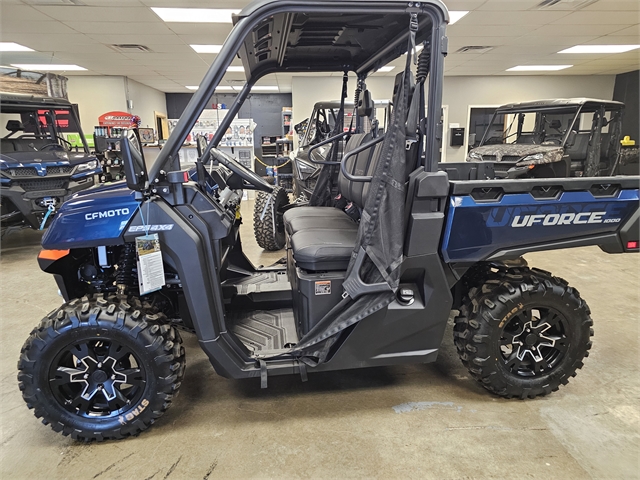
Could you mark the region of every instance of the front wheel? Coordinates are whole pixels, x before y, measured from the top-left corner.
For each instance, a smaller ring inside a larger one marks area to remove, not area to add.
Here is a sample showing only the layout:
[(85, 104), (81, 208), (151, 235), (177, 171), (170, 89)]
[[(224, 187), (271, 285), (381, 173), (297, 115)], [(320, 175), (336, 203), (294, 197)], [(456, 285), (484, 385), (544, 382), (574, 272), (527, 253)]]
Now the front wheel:
[(18, 364), (18, 378), (20, 389), (27, 406), (34, 409), (34, 414), (55, 431), (82, 441), (119, 439), (138, 434), (147, 428), (167, 410), (178, 392), (185, 370), (185, 357), (179, 334), (172, 326), (162, 324), (163, 314), (150, 314), (137, 298), (104, 297), (99, 295), (70, 301), (48, 315), (31, 334), (23, 346)]
[(541, 270), (525, 268), (514, 268), (491, 273), (489, 280), (480, 287), (471, 289), (460, 310), (460, 315), (455, 319), (454, 339), (460, 358), (473, 377), (491, 392), (506, 397), (532, 398), (553, 392), (575, 375), (577, 369), (581, 368), (591, 346), (590, 338), (593, 334), (590, 310), (577, 291), (561, 279)]
[(282, 249), (285, 244), (285, 236), (283, 216), (283, 208), (289, 204), (289, 198), (286, 190), (276, 185), (271, 193), (257, 192), (254, 208), (253, 218), (255, 238), (259, 246), (268, 251), (276, 251)]

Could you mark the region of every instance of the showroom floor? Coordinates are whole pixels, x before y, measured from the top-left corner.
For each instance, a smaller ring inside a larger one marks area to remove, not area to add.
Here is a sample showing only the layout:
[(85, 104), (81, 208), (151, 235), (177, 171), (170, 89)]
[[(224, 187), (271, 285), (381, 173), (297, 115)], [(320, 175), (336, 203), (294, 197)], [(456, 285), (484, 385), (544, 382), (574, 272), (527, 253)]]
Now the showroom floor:
[[(565, 387), (548, 397), (529, 401), (504, 400), (491, 395), (468, 376), (453, 347), (449, 328), (438, 361), (432, 364), (312, 374), (308, 383), (301, 383), (298, 376), (269, 378), (269, 390), (260, 390), (259, 380), (231, 381), (217, 376), (192, 335), (184, 334), (187, 353), (187, 373), (179, 397), (166, 415), (140, 437), (123, 441), (84, 445), (70, 440), (41, 425), (23, 403), (16, 382), (16, 364), (21, 345), (40, 318), (60, 303), (52, 277), (40, 271), (36, 262), (40, 233), (24, 231), (12, 235), (2, 244), (1, 259), (0, 414), (0, 477), (16, 479), (62, 478), (85, 479), (133, 478), (137, 479), (274, 477), (465, 478), (637, 478), (639, 470), (640, 428), (638, 357), (639, 283), (640, 255), (605, 255), (597, 247), (527, 255), (528, 262), (568, 279), (589, 303), (595, 324), (594, 346), (583, 370)], [(246, 252), (254, 262), (269, 265), (282, 256), (281, 252), (264, 256), (254, 243), (250, 223), (243, 231)], [(245, 207), (245, 218), (250, 221), (250, 202)]]

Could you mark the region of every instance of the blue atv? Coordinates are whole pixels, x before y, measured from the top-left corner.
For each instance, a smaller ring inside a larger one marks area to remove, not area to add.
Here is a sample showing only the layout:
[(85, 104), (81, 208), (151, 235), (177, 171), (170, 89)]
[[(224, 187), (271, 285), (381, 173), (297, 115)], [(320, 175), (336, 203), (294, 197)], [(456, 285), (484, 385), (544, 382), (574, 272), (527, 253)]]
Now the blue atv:
[[(25, 342), (18, 364), (20, 389), (29, 408), (56, 431), (82, 441), (119, 439), (138, 434), (153, 424), (174, 402), (184, 376), (185, 356), (180, 331), (195, 335), (217, 373), (228, 378), (256, 378), (264, 388), (273, 375), (299, 375), (303, 382), (314, 372), (436, 361), (451, 310), (458, 310), (454, 330), (456, 350), (474, 378), (492, 393), (503, 397), (532, 398), (553, 392), (575, 375), (591, 347), (592, 325), (589, 308), (574, 288), (550, 273), (528, 267), (521, 257), (527, 252), (595, 245), (610, 253), (638, 252), (639, 177), (564, 178), (515, 180), (489, 178), (486, 162), (438, 165), (442, 137), (441, 106), (448, 12), (439, 0), (414, 3), (392, 0), (362, 2), (357, 0), (257, 0), (234, 17), (235, 26), (153, 166), (146, 166), (135, 138), (123, 137), (120, 143), (127, 181), (79, 193), (63, 204), (42, 240), (39, 267), (53, 276), (66, 303), (46, 316)], [(355, 72), (365, 89), (368, 74), (406, 54), (405, 69), (395, 77), (390, 121), (384, 134), (335, 132), (335, 143), (347, 138), (341, 156), (328, 154), (310, 205), (290, 207), (283, 216), (287, 250), (286, 265), (256, 269), (242, 252), (240, 204), (245, 189), (271, 193), (273, 186), (216, 147), (258, 78), (279, 71)], [(170, 167), (187, 135), (235, 56), (240, 55), (248, 79), (210, 143), (202, 148), (195, 174)], [(356, 219), (322, 199), (335, 189), (358, 208)], [(412, 60), (421, 44), (416, 69)]]
[[(59, 207), (74, 194), (93, 186), (95, 176), (103, 171), (96, 157), (90, 152), (80, 126), (78, 117), (70, 102), (60, 98), (40, 97), (32, 95), (0, 93), (0, 103), (7, 133), (0, 140), (0, 189), (1, 223), (3, 233), (12, 228), (29, 227), (33, 229), (43, 229), (50, 221)], [(69, 134), (76, 136), (80, 144), (73, 145), (65, 136)]]

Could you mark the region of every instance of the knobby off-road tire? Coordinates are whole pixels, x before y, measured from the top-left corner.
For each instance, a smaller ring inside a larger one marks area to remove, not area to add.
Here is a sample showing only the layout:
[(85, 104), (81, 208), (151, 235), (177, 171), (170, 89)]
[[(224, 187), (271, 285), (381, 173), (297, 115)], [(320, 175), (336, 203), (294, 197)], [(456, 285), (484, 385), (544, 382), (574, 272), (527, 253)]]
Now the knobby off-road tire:
[(264, 192), (257, 192), (255, 201), (253, 218), (255, 238), (259, 246), (268, 251), (276, 251), (282, 249), (285, 244), (285, 235), (282, 208), (289, 204), (289, 198), (285, 189), (276, 186), (271, 194)]
[(583, 365), (583, 360), (588, 354), (592, 344), (590, 338), (593, 334), (592, 323), (588, 306), (581, 298), (577, 290), (569, 286), (566, 281), (542, 270), (525, 268), (488, 269), (485, 284), (471, 288), (461, 307), (459, 316), (455, 319), (454, 340), (460, 358), (473, 377), (491, 392), (504, 397), (533, 398), (551, 393), (567, 383)]
[(185, 353), (180, 336), (172, 326), (161, 323), (167, 321), (162, 313), (149, 313), (137, 298), (96, 295), (70, 301), (48, 315), (32, 332), (22, 348), (18, 366), (18, 379), (23, 398), (36, 417), (55, 431), (79, 441), (98, 441), (123, 438), (139, 434), (163, 415), (177, 395), (185, 370)]

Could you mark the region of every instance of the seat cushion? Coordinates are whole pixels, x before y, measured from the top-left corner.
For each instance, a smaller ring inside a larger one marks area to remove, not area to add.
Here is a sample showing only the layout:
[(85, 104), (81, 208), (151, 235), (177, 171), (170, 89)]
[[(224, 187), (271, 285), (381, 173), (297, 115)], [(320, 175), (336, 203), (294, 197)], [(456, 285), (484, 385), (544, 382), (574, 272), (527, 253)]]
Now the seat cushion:
[(312, 229), (337, 228), (342, 229), (344, 228), (357, 230), (358, 226), (344, 211), (333, 207), (305, 206), (290, 209), (286, 211), (283, 218), (286, 231), (290, 236), (301, 230)]
[(301, 230), (292, 235), (289, 240), (294, 259), (297, 266), (303, 269), (313, 271), (347, 270), (352, 252), (355, 246), (357, 234), (357, 229), (347, 229), (319, 229)]

